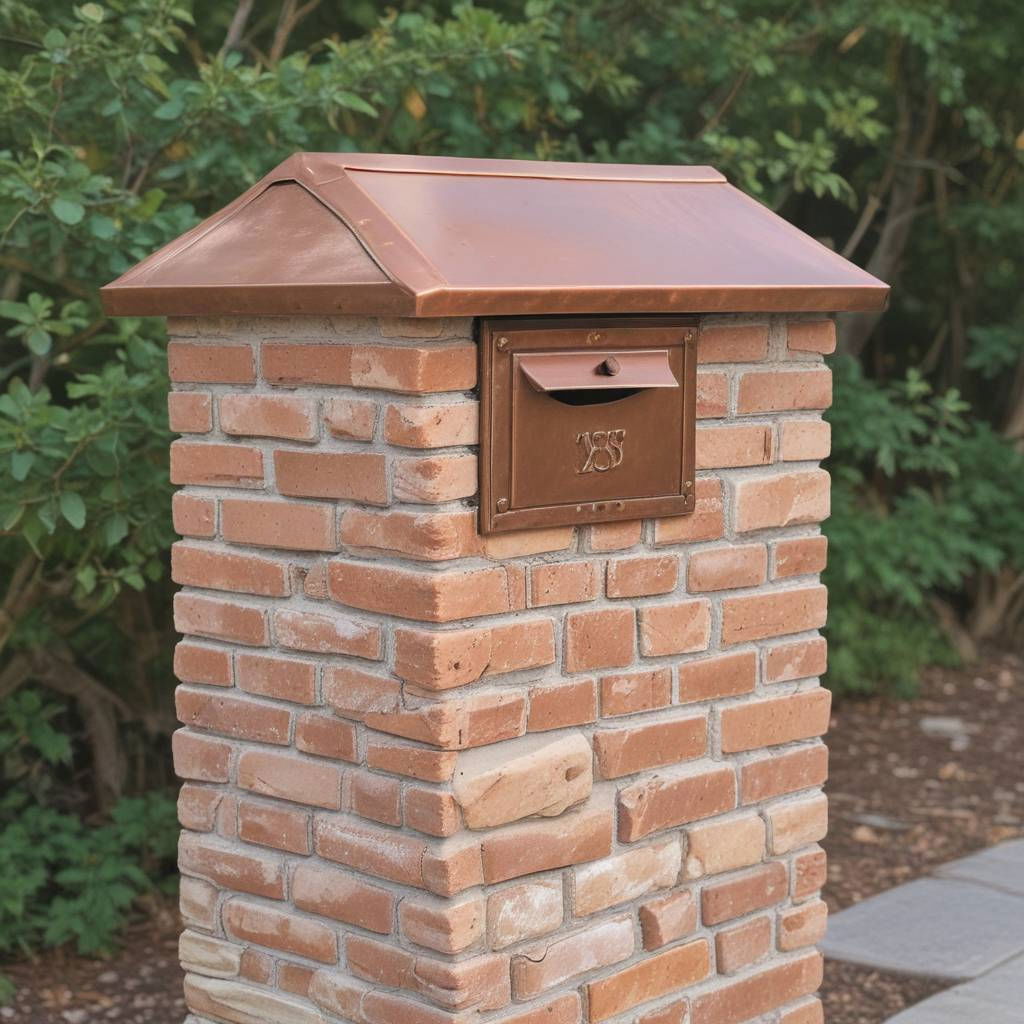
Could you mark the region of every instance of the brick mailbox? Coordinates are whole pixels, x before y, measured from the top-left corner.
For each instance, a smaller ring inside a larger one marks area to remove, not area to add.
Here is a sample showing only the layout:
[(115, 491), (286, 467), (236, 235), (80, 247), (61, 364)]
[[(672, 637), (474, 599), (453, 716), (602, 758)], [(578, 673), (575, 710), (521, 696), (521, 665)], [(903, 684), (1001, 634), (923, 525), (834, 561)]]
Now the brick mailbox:
[(817, 1024), (818, 940), (823, 933), (826, 731), (824, 568), (829, 497), (827, 424), (834, 311), (879, 310), (888, 289), (746, 197), (710, 168), (609, 166), (304, 153), (288, 160), (230, 206), (103, 289), (113, 315), (169, 315), (171, 462), (177, 542), (173, 551), (179, 718), (174, 760), (180, 776), (182, 959), (190, 1021), (241, 1024)]

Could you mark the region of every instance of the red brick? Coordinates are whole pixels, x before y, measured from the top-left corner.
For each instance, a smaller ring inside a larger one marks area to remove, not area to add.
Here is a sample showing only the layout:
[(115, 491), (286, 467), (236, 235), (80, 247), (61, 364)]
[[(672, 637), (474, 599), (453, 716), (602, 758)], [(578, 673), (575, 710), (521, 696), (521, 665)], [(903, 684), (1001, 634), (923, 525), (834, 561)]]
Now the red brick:
[(278, 966), (278, 986), (281, 991), (307, 998), (309, 995), (311, 983), (316, 972), (312, 969), (301, 965), (282, 961)]
[(420, 898), (406, 897), (401, 900), (399, 907), (399, 918), (402, 934), (412, 943), (436, 951), (449, 954), (459, 953), (475, 945), (482, 936), (485, 928), (485, 905), (482, 898), (472, 898), (456, 903), (424, 897)]
[(766, 358), (768, 349), (768, 324), (739, 325), (723, 324), (703, 326), (700, 332), (698, 348), (698, 362), (702, 364), (712, 363), (761, 361)]
[(830, 407), (832, 399), (831, 372), (827, 367), (805, 370), (790, 370), (746, 373), (741, 376), (739, 383), (737, 411), (739, 415), (800, 410), (822, 410)]
[(817, 469), (804, 472), (793, 472), (741, 480), (736, 486), (736, 530), (741, 532), (803, 524), (816, 523), (828, 518), (830, 511), (830, 476), (825, 470)]
[(745, 596), (727, 597), (722, 602), (722, 643), (734, 644), (821, 628), (825, 624), (827, 611), (827, 592), (825, 586), (810, 586), (802, 588), (767, 592)]
[(824, 1015), (822, 1003), (818, 998), (812, 998), (791, 1009), (784, 1011), (778, 1024), (824, 1024)]
[(689, 1004), (686, 999), (682, 999), (652, 1012), (644, 1014), (636, 1019), (636, 1024), (687, 1024)]
[(635, 614), (632, 608), (624, 608), (574, 613), (567, 615), (565, 629), (565, 668), (567, 672), (589, 671), (595, 669), (623, 667), (633, 663), (635, 648)]
[(678, 559), (674, 556), (657, 556), (653, 557), (617, 560), (608, 562), (606, 590), (608, 598), (629, 598), (658, 595), (668, 593), (675, 589), (678, 581)]
[(592, 601), (597, 597), (599, 589), (596, 566), (589, 562), (561, 562), (536, 565), (530, 569), (530, 608)]
[(702, 893), (702, 917), (705, 925), (713, 925), (738, 918), (781, 902), (787, 894), (788, 878), (785, 866), (779, 862), (770, 862), (723, 881), (707, 883)]
[(500, 888), (489, 894), (486, 901), (489, 944), (492, 949), (500, 950), (524, 941), (557, 931), (562, 925), (565, 914), (563, 881), (560, 876)]
[(780, 950), (788, 952), (818, 943), (824, 938), (826, 930), (828, 907), (821, 899), (783, 910), (779, 916), (779, 928), (778, 945)]
[(608, 856), (612, 848), (613, 813), (611, 808), (595, 806), (569, 811), (554, 820), (521, 822), (486, 833), (481, 842), (484, 880), (490, 884), (546, 870), (551, 870)]
[(179, 686), (176, 691), (176, 707), (178, 718), (183, 724), (238, 738), (280, 745), (288, 745), (292, 714), (287, 709), (243, 698), (233, 697), (217, 691), (212, 692)]
[(246, 692), (307, 705), (316, 703), (315, 675), (317, 666), (312, 662), (240, 651), (236, 657), (236, 667), (238, 687)]
[(640, 645), (642, 654), (647, 657), (696, 652), (707, 649), (710, 641), (711, 620), (709, 603), (705, 600), (693, 600), (680, 603), (644, 606), (640, 610)]
[(347, 781), (347, 808), (362, 817), (385, 824), (397, 826), (402, 825), (401, 802), (401, 784), (393, 778), (369, 773), (354, 771), (349, 774)]
[(441, 623), (517, 610), (523, 606), (514, 576), (507, 568), (499, 567), (475, 570), (456, 570), (445, 572), (420, 572), (366, 563), (334, 561), (329, 565), (329, 593), (334, 601), (356, 608), (422, 621)]
[(752, 692), (757, 682), (757, 651), (744, 651), (727, 655), (687, 661), (680, 664), (678, 670), (679, 685), (678, 700), (681, 704), (734, 696)]
[(250, 345), (208, 345), (177, 342), (171, 341), (168, 345), (168, 363), (170, 379), (177, 383), (230, 383), (241, 384), (252, 383), (255, 379), (253, 352)]
[(538, 686), (531, 688), (529, 692), (530, 704), (529, 708), (528, 731), (534, 732), (593, 723), (598, 717), (597, 685), (593, 680), (585, 679)]
[(783, 462), (800, 461), (820, 461), (828, 457), (831, 451), (831, 424), (820, 419), (800, 420), (785, 420), (781, 425), (780, 438), (780, 457)]
[(296, 723), (295, 736), (295, 746), (297, 750), (322, 757), (353, 762), (358, 762), (356, 727), (347, 722), (340, 721), (332, 715), (325, 715), (309, 712), (299, 716)]
[(209, 538), (216, 535), (216, 504), (213, 498), (200, 497), (177, 491), (172, 497), (172, 515), (174, 529), (179, 535)]
[(388, 492), (385, 455), (379, 453), (307, 451), (281, 449), (274, 451), (274, 463), (277, 489), (281, 494), (296, 497), (346, 499), (381, 505), (388, 504)]
[(243, 840), (287, 852), (307, 855), (312, 851), (309, 836), (310, 818), (308, 813), (271, 804), (258, 803), (244, 800), (238, 804), (238, 835)]
[(350, 398), (332, 398), (325, 403), (324, 420), (327, 429), (332, 436), (343, 440), (370, 441), (374, 436), (378, 414), (378, 404), (369, 400)]
[(707, 751), (707, 719), (705, 715), (689, 715), (626, 728), (597, 730), (593, 736), (594, 751), (600, 776), (609, 779), (682, 762), (702, 756)]
[(765, 679), (768, 684), (824, 675), (827, 668), (827, 642), (823, 636), (810, 639), (775, 645), (767, 650), (765, 656)]
[(588, 531), (588, 550), (592, 552), (601, 552), (627, 549), (640, 543), (643, 525), (642, 521), (632, 520), (631, 521), (613, 522), (591, 525)]
[(749, 545), (735, 545), (696, 552), (690, 557), (688, 571), (687, 586), (690, 593), (759, 586), (766, 581), (767, 575), (767, 549), (763, 544)]
[(297, 397), (273, 395), (232, 394), (220, 396), (218, 406), (220, 427), (226, 434), (235, 435), (277, 438), (312, 442), (317, 437), (316, 406), (312, 400)]
[(381, 631), (378, 626), (340, 615), (323, 614), (280, 608), (274, 612), (274, 630), (278, 644), (283, 647), (312, 653), (347, 654), (378, 661), (382, 653)]
[(766, 828), (762, 818), (753, 812), (742, 815), (696, 823), (688, 827), (685, 834), (686, 854), (683, 874), (688, 879), (696, 879), (709, 875), (716, 875), (757, 864), (763, 861), (766, 847)]
[(261, 345), (261, 369), (263, 378), (270, 384), (291, 385), (307, 384), (314, 385), (347, 385), (351, 383), (351, 347), (334, 344), (317, 345), (313, 344), (269, 343)]
[(588, 983), (589, 1021), (593, 1024), (607, 1020), (635, 1007), (697, 983), (708, 976), (711, 967), (707, 940), (699, 939), (682, 946), (673, 948), (651, 956), (613, 975)]
[(826, 355), (834, 352), (836, 347), (836, 328), (833, 320), (818, 320), (816, 321), (792, 321), (787, 324), (787, 346), (790, 351), (817, 353)]
[(467, 391), (475, 387), (477, 379), (477, 352), (475, 344), (435, 344), (425, 346), (382, 346), (360, 345), (353, 350), (351, 367), (352, 385), (356, 387), (375, 388), (403, 393), (416, 394), (451, 391)]
[(231, 686), (232, 682), (231, 657), (230, 652), (222, 649), (194, 644), (183, 640), (176, 645), (174, 653), (174, 673), (178, 680), (185, 683), (195, 683), (222, 686)]
[(722, 750), (726, 753), (733, 753), (781, 744), (822, 735), (828, 729), (831, 697), (830, 691), (822, 687), (785, 696), (755, 701), (725, 708), (721, 713)]
[(239, 977), (262, 984), (269, 984), (273, 975), (274, 961), (272, 957), (267, 954), (252, 948), (247, 948), (242, 953), (240, 958)]
[(577, 993), (573, 992), (556, 996), (552, 999), (524, 1010), (515, 1012), (509, 1016), (501, 1016), (494, 1024), (577, 1024), (581, 1019), (580, 997)]
[(574, 869), (573, 912), (577, 918), (589, 916), (619, 904), (626, 903), (655, 890), (669, 888), (678, 881), (681, 863), (680, 844), (675, 837), (666, 842), (637, 847), (611, 857)]
[(324, 703), (333, 709), (338, 715), (359, 720), (369, 713), (387, 713), (399, 710), (401, 706), (401, 684), (396, 680), (380, 676), (347, 666), (325, 666), (323, 684)]
[(800, 854), (793, 858), (792, 867), (793, 880), (792, 885), (792, 894), (794, 899), (804, 899), (818, 892), (825, 884), (827, 880), (827, 859), (826, 852), (818, 846), (805, 853)]
[(282, 861), (279, 856), (241, 848), (237, 844), (210, 837), (204, 837), (189, 833), (182, 833), (179, 843), (178, 865), (183, 874), (197, 876), (229, 890), (248, 893), (270, 899), (283, 900), (285, 892), (285, 875)]
[(822, 785), (826, 780), (828, 772), (828, 751), (824, 745), (817, 743), (782, 752), (769, 753), (756, 759), (745, 762), (740, 770), (742, 804), (752, 804), (801, 790)]
[(429, 849), (428, 842), (422, 838), (377, 827), (352, 816), (318, 817), (314, 824), (314, 848), (319, 856), (364, 873), (403, 884), (424, 887), (423, 863)]
[(732, 974), (764, 958), (771, 951), (772, 937), (772, 923), (769, 917), (761, 916), (733, 927), (719, 931), (715, 936), (716, 948), (716, 963), (720, 974)]
[(224, 539), (232, 543), (305, 551), (336, 551), (338, 546), (335, 537), (333, 510), (330, 506), (286, 501), (223, 499), (221, 505)]
[(648, 671), (606, 676), (601, 679), (601, 711), (603, 717), (613, 717), (632, 714), (668, 706), (671, 702), (672, 684), (671, 669), (661, 668)]
[(773, 579), (821, 573), (826, 567), (828, 541), (825, 536), (810, 537), (779, 541), (774, 546), (774, 564)]
[(212, 402), (209, 393), (187, 392), (172, 392), (167, 395), (169, 429), (175, 433), (208, 433), (212, 428)]
[(418, 449), (475, 445), (478, 441), (479, 406), (474, 402), (422, 405), (405, 404), (388, 406), (385, 412), (384, 431), (385, 439), (391, 444)]
[(179, 541), (171, 548), (171, 572), (173, 581), (181, 585), (251, 594), (259, 596), (284, 597), (290, 594), (287, 564), (263, 557), (238, 553)]
[(690, 543), (720, 539), (724, 534), (724, 500), (721, 480), (714, 478), (698, 479), (695, 484), (695, 510), (687, 515), (655, 520), (654, 545)]
[(696, 469), (701, 470), (765, 465), (773, 462), (774, 436), (772, 426), (763, 424), (741, 424), (724, 426), (702, 426), (696, 430)]
[(346, 547), (374, 552), (380, 552), (433, 562), (469, 556), (476, 553), (479, 546), (476, 530), (476, 515), (470, 511), (428, 513), (397, 510), (378, 511), (352, 507), (345, 510), (340, 523), (341, 541)]
[(225, 795), (220, 789), (186, 783), (179, 792), (177, 802), (178, 821), (185, 829), (207, 832), (213, 831), (216, 826), (217, 814)]
[(814, 991), (820, 986), (822, 978), (822, 958), (816, 954), (782, 964), (765, 968), (752, 975), (724, 985), (694, 999), (692, 1003), (692, 1024), (740, 1024), (754, 1019), (788, 1002)]
[(488, 559), (505, 562), (511, 559), (532, 555), (566, 550), (573, 546), (576, 530), (571, 526), (511, 531), (476, 538), (480, 553)]
[(402, 809), (405, 825), (409, 828), (431, 835), (443, 838), (454, 834), (460, 829), (462, 824), (458, 804), (450, 794), (427, 788), (409, 786), (404, 789), (402, 796)]
[(725, 418), (728, 414), (729, 384), (728, 374), (704, 371), (697, 374), (696, 395), (696, 415), (697, 419), (714, 418)]
[(264, 478), (262, 451), (251, 446), (177, 440), (170, 445), (170, 479), (173, 484), (180, 485), (194, 484), (207, 486), (252, 488), (262, 486)]
[(174, 595), (174, 617), (175, 627), (178, 632), (217, 639), (231, 641), (250, 646), (265, 646), (269, 639), (264, 609), (242, 605), (209, 597), (180, 592)]
[(619, 838), (621, 842), (633, 842), (660, 831), (728, 811), (736, 807), (735, 778), (733, 769), (726, 765), (717, 765), (709, 768), (698, 768), (679, 775), (661, 775), (638, 781), (620, 790), (618, 798), (619, 810)]
[(594, 923), (585, 930), (550, 939), (527, 950), (524, 955), (513, 956), (511, 966), (513, 991), (517, 1000), (530, 999), (581, 974), (619, 963), (633, 955), (635, 942), (632, 923), (628, 916)]
[(773, 854), (784, 854), (823, 839), (828, 829), (828, 800), (821, 792), (804, 797), (773, 804), (763, 811), (770, 827), (770, 849)]
[(239, 941), (252, 943), (323, 963), (336, 963), (338, 957), (337, 940), (333, 931), (323, 924), (269, 907), (238, 899), (231, 899), (223, 910), (224, 926), (228, 935)]
[(302, 804), (337, 810), (341, 808), (341, 771), (337, 766), (298, 756), (255, 749), (242, 750), (238, 765), (238, 787), (267, 796)]
[(458, 756), (453, 752), (431, 750), (395, 741), (372, 738), (368, 741), (366, 757), (368, 767), (428, 782), (446, 782), (451, 780)]
[(647, 902), (639, 907), (639, 918), (642, 930), (644, 949), (650, 951), (661, 948), (695, 931), (697, 926), (697, 910), (693, 894), (688, 890), (680, 890)]
[(477, 493), (477, 457), (473, 455), (439, 455), (430, 457), (399, 457), (394, 460), (394, 495), (396, 500), (417, 503), (437, 504), (470, 497)]
[(225, 782), (229, 781), (231, 748), (228, 744), (191, 733), (185, 730), (178, 730), (173, 734), (172, 741), (174, 771), (180, 778), (208, 782)]
[(381, 934), (387, 934), (391, 932), (396, 900), (394, 895), (386, 889), (365, 882), (353, 876), (351, 872), (337, 869), (312, 862), (298, 864), (292, 879), (292, 899), (297, 909)]

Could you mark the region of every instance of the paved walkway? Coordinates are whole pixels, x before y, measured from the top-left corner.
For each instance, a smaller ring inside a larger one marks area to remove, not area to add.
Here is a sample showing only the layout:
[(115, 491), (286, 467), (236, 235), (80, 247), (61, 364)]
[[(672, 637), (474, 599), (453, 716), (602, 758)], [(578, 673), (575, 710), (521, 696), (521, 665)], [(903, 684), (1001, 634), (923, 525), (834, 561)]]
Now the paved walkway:
[(822, 947), (827, 957), (898, 972), (948, 979), (954, 986), (896, 1015), (888, 1024), (962, 1024), (965, 1020), (985, 1024), (1022, 1024), (1024, 1020), (1024, 839), (1008, 842), (943, 866), (933, 876), (899, 886), (830, 917), (828, 936)]

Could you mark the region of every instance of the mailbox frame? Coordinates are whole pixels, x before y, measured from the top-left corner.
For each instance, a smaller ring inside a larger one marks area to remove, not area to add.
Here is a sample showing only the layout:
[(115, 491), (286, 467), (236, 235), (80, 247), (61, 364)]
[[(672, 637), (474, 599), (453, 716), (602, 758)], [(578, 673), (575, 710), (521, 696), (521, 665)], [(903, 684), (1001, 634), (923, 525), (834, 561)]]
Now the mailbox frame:
[[(694, 512), (696, 393), (697, 348), (700, 325), (700, 316), (650, 314), (630, 316), (568, 316), (483, 318), (479, 321), (480, 377), (480, 533), (490, 534), (522, 529), (683, 515)], [(512, 420), (514, 356), (525, 353), (621, 352), (633, 348), (650, 350), (680, 347), (683, 378), (679, 381), (682, 430), (678, 439), (680, 467), (678, 490), (651, 496), (628, 496), (511, 508), (513, 447), (517, 435)], [(580, 333), (573, 344), (545, 339), (544, 334), (551, 331)], [(612, 328), (619, 332), (611, 339), (602, 332)]]

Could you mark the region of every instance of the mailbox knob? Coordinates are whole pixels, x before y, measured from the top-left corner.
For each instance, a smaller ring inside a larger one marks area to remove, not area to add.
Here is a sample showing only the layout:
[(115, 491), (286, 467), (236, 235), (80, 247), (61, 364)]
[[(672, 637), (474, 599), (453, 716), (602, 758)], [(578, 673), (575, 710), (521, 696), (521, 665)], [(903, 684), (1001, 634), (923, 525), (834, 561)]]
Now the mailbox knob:
[(613, 356), (608, 356), (599, 367), (601, 373), (608, 376), (616, 376), (620, 371), (621, 365), (617, 359)]

